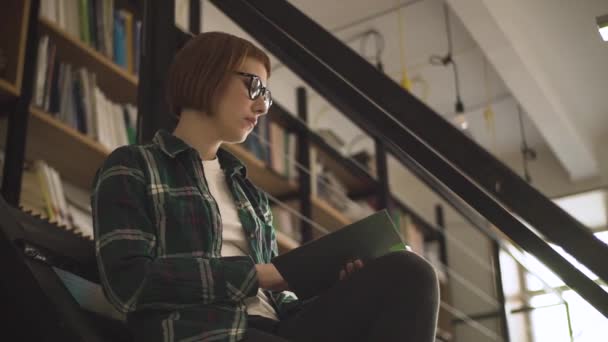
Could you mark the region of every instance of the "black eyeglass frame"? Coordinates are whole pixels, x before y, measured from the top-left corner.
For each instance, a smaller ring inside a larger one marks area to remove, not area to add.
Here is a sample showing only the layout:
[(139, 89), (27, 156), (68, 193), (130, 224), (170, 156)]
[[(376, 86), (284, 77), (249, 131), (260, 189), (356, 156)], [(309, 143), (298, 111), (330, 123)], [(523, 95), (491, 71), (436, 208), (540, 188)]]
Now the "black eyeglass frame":
[[(268, 109), (273, 104), (272, 95), (270, 89), (269, 89), (263, 85), (261, 80), (259, 76), (252, 74), (238, 71), (234, 71), (235, 74), (249, 78), (249, 88), (248, 86), (249, 97), (251, 100), (255, 100), (263, 95), (265, 103)], [(254, 87), (254, 79), (257, 79), (259, 83), (259, 87)], [(260, 91), (256, 96), (255, 91)]]

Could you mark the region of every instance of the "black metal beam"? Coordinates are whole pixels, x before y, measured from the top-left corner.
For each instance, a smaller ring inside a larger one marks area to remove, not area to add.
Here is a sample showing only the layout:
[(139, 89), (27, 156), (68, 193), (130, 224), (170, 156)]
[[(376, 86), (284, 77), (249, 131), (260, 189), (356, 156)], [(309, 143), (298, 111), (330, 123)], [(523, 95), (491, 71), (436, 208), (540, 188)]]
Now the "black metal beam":
[(189, 31), (193, 34), (199, 34), (201, 31), (201, 0), (190, 0), (189, 5)]
[[(608, 257), (608, 247), (593, 235), (591, 231), (531, 186), (508, 167), (411, 94), (403, 89), (397, 84), (323, 28), (286, 1), (282, 0), (251, 0), (246, 2), (284, 35), (289, 37), (316, 59), (328, 66), (325, 71), (339, 76), (354, 89), (357, 96), (363, 96), (372, 103), (382, 108), (385, 124), (376, 126), (398, 126), (428, 146), (431, 151), (452, 164), (486, 192), (499, 201), (501, 206), (508, 208), (533, 226), (550, 241), (560, 246), (608, 283), (608, 269), (602, 261)], [(484, 205), (476, 209), (490, 220), (495, 222)], [(411, 150), (398, 139), (392, 139), (392, 143), (398, 143), (406, 152)], [(375, 125), (377, 117), (371, 118), (368, 112), (366, 123)], [(433, 169), (422, 163), (432, 174), (436, 174)], [(395, 119), (387, 119), (389, 114)]]
[(495, 284), (497, 297), (497, 300), (500, 305), (498, 309), (500, 313), (501, 326), (501, 330), (504, 341), (506, 342), (510, 341), (510, 338), (508, 325), (506, 302), (503, 286), (502, 273), (500, 263), (500, 246), (494, 241), (492, 241), (491, 249), (492, 249), (493, 268), (495, 280)]
[(439, 245), (439, 257), (441, 261), (446, 267), (448, 266), (447, 251), (446, 237), (445, 228), (446, 230), (445, 223), (445, 218), (443, 209), (442, 205), (438, 204), (435, 207), (436, 225), (440, 231), (437, 238)]
[(174, 0), (164, 1), (144, 1), (143, 30), (141, 52), (140, 75), (138, 91), (138, 120), (137, 139), (139, 143), (149, 142), (158, 129), (173, 130), (177, 122), (177, 118), (171, 116), (164, 92), (167, 72), (176, 50), (178, 37), (174, 22), (175, 15)]
[[(421, 122), (425, 122), (427, 131), (447, 131), (445, 138), (453, 146), (465, 139), (463, 135), (429, 109), (400, 88), (336, 39), (285, 1), (269, 1), (265, 2), (237, 0), (231, 1), (212, 0), (213, 3), (261, 43), (339, 109), (374, 136), (382, 137), (387, 143), (387, 147), (401, 162), (411, 162), (421, 173), (425, 170), (432, 171), (433, 183), (440, 184), (439, 180), (453, 192), (447, 199), (453, 200), (456, 194), (472, 207), (481, 212), (521, 247), (533, 254), (560, 276), (569, 285), (601, 312), (608, 317), (608, 294), (557, 253), (545, 242), (526, 227), (485, 191), (479, 188), (450, 163), (412, 133), (390, 118), (379, 104), (394, 110), (395, 105), (416, 110), (416, 115), (399, 114), (399, 119), (419, 130)], [(378, 98), (377, 90), (362, 92), (351, 86), (361, 74), (367, 77), (366, 81), (389, 92)], [(599, 259), (594, 262), (592, 257), (587, 262), (595, 265), (602, 275), (608, 272), (599, 268)], [(441, 123), (437, 128), (424, 119), (433, 116), (433, 120)], [(356, 64), (359, 70), (352, 70), (336, 64), (350, 65)], [(596, 247), (596, 256), (600, 257), (606, 246)], [(339, 56), (338, 60), (316, 49), (320, 46), (333, 56)], [(401, 99), (395, 99), (394, 85)], [(280, 16), (287, 18), (291, 23), (285, 22)], [(318, 55), (323, 56), (323, 62), (318, 59)], [(283, 31), (289, 27), (289, 35)], [(302, 33), (312, 38), (301, 37)], [(293, 40), (294, 35), (298, 37), (298, 41)], [(459, 153), (452, 150), (449, 154)], [(333, 70), (340, 70), (339, 75)], [(312, 56), (311, 49), (315, 50)]]
[[(302, 169), (298, 167), (298, 176), (300, 191), (300, 214), (309, 219), (312, 218), (312, 205), (311, 200), (312, 186), (311, 182), (316, 182), (313, 176)], [(308, 135), (301, 131), (297, 133), (297, 154), (296, 158), (299, 165), (307, 170), (311, 170), (310, 149), (310, 141)], [(298, 87), (296, 91), (297, 111), (297, 115), (302, 122), (307, 122), (307, 118), (308, 114), (306, 89), (303, 87)], [(302, 243), (305, 243), (313, 239), (313, 234), (311, 224), (306, 220), (301, 220), (301, 225), (300, 227), (301, 231)]]
[(25, 159), (28, 119), (30, 114), (29, 109), (34, 86), (38, 45), (38, 24), (39, 0), (30, 1), (26, 39), (26, 44), (23, 69), (22, 84), (20, 91), (20, 96), (16, 99), (16, 103), (8, 115), (8, 126), (5, 149), (5, 157), (2, 184), (2, 195), (11, 206), (18, 207), (20, 200), (23, 166)]
[(383, 209), (385, 208), (390, 209), (390, 198), (391, 200), (389, 185), (389, 178), (387, 160), (387, 154), (383, 144), (382, 139), (374, 138), (375, 152), (376, 159), (375, 157), (377, 177), (380, 186), (378, 187), (376, 195), (377, 203), (377, 209)]

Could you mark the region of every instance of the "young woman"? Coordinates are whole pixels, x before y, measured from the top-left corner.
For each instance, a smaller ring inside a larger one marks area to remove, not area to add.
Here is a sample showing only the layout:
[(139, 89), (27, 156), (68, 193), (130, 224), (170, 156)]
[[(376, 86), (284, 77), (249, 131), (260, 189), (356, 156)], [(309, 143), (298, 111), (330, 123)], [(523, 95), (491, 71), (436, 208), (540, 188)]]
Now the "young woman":
[(302, 304), (289, 290), (289, 286), (270, 262), (277, 253), (277, 244), (267, 196), (249, 181), (244, 164), (220, 146), (243, 142), (272, 104), (272, 97), (267, 85), (271, 65), (267, 55), (248, 41), (225, 33), (211, 32), (197, 35), (178, 52), (169, 71), (167, 90), (169, 104), (179, 120), (174, 132), (159, 130), (150, 144), (126, 146), (114, 150), (96, 174), (92, 198), (97, 262), (105, 295), (116, 308), (127, 314), (127, 323), (136, 341), (434, 341), (438, 307), (438, 282), (433, 268), (421, 258), (411, 253), (393, 253), (364, 265), (359, 260), (346, 265), (334, 287), (311, 301)]

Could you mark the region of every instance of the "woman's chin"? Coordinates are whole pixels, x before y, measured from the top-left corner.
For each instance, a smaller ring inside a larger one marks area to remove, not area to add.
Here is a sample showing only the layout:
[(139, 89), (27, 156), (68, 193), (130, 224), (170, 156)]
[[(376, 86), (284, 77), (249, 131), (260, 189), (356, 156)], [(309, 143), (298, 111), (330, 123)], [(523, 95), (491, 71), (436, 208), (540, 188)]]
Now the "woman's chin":
[(237, 144), (242, 143), (245, 141), (249, 134), (248, 133), (250, 132), (248, 132), (244, 134), (243, 133), (239, 134), (235, 134), (235, 135), (225, 139), (223, 139), (224, 142), (230, 144)]

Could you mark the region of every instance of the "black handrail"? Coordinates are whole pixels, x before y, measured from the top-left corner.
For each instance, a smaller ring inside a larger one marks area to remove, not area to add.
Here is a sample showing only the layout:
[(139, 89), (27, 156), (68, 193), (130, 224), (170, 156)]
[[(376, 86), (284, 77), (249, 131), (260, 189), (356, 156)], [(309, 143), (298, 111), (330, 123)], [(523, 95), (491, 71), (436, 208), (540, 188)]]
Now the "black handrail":
[(608, 269), (602, 266), (601, 261), (608, 256), (608, 248), (585, 227), (530, 186), (507, 167), (433, 111), (387, 77), (328, 32), (285, 1), (233, 0), (229, 1), (211, 0), (218, 7), (334, 105), (370, 134), (383, 140), (390, 151), (480, 229), (484, 227), (484, 220), (468, 206), (480, 213), (520, 246), (540, 259), (601, 312), (608, 317), (608, 294), (556, 252), (540, 237), (523, 225), (511, 211), (531, 224), (550, 240), (561, 246), (605, 281), (608, 279)]

